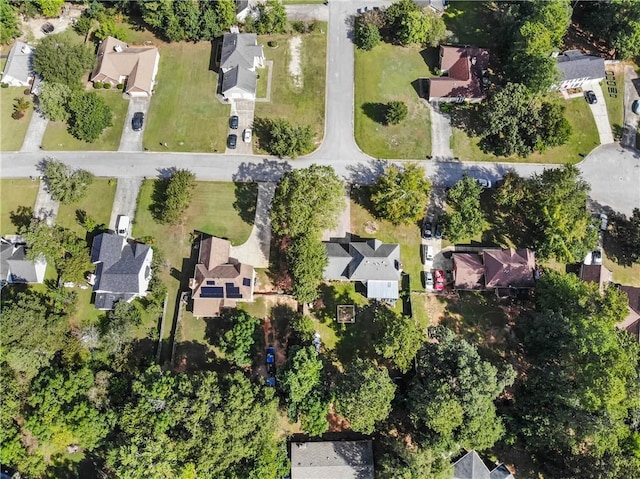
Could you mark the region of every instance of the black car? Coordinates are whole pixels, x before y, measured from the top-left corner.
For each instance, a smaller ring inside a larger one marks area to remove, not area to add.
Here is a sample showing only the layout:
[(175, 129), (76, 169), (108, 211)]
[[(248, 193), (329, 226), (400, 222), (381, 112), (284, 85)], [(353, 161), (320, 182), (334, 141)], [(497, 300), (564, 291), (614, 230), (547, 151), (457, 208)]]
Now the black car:
[(142, 130), (144, 118), (144, 113), (142, 112), (135, 112), (132, 119), (132, 127), (133, 131), (138, 131)]
[(46, 34), (49, 34), (53, 32), (55, 28), (54, 27), (50, 22), (46, 22), (48, 23), (43, 24), (41, 28), (42, 32)]
[(428, 222), (424, 222), (423, 226), (422, 237), (425, 239), (431, 239), (432, 237), (432, 223), (427, 221)]
[(640, 100), (635, 100), (632, 104), (632, 112), (635, 114), (640, 115)]
[(595, 92), (591, 90), (585, 92), (585, 97), (586, 101), (590, 104), (594, 104), (597, 103), (597, 98)]
[(237, 135), (235, 134), (230, 134), (227, 139), (227, 147), (231, 149), (235, 149), (237, 144)]
[(436, 227), (435, 233), (434, 235), (435, 239), (441, 239), (443, 235), (442, 234), (442, 228), (441, 224), (438, 224)]
[(230, 128), (236, 130), (234, 129), (238, 129), (239, 123), (239, 117), (236, 115), (234, 115), (230, 117), (229, 124)]

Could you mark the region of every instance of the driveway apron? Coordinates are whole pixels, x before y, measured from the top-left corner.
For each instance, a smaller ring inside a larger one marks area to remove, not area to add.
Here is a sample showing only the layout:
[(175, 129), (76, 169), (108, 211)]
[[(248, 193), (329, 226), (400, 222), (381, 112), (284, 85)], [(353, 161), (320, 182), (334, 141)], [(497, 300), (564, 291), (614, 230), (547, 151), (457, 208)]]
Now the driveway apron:
[(48, 123), (48, 119), (46, 119), (42, 113), (37, 110), (35, 110), (32, 116), (20, 151), (27, 152), (39, 151), (41, 148), (42, 142)]

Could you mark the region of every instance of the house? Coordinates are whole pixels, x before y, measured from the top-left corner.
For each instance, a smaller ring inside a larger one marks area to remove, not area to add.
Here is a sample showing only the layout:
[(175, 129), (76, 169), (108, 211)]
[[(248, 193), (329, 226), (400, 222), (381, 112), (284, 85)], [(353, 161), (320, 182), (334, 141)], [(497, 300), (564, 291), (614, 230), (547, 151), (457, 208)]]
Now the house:
[(417, 5), (421, 7), (427, 7), (431, 10), (438, 15), (442, 15), (446, 9), (448, 1), (446, 0), (414, 0)]
[(593, 82), (597, 83), (605, 78), (605, 66), (604, 59), (600, 57), (585, 54), (577, 50), (569, 50), (557, 56), (557, 68), (560, 74), (560, 83), (553, 86), (552, 88), (562, 90), (582, 87), (585, 82)]
[(151, 274), (151, 264), (154, 251), (147, 245), (128, 240), (123, 236), (112, 233), (102, 233), (93, 239), (91, 254), (91, 260), (96, 266), (95, 275), (91, 277), (91, 282), (95, 296), (95, 307), (100, 310), (112, 310), (116, 302), (122, 300), (129, 302), (138, 297), (146, 296)]
[(433, 102), (460, 102), (464, 101), (479, 102), (485, 98), (485, 76), (488, 70), (489, 60), (489, 54), (488, 50), (476, 47), (458, 47), (445, 45), (440, 47), (440, 68), (442, 76), (428, 79), (429, 85), (428, 101)]
[(603, 293), (612, 278), (612, 272), (603, 266), (601, 265), (589, 265), (581, 264), (580, 273), (580, 280), (587, 282), (592, 282), (598, 284), (600, 292)]
[(535, 255), (530, 249), (485, 249), (478, 253), (453, 253), (454, 273), (454, 289), (463, 290), (476, 290), (483, 291), (502, 289), (520, 289), (531, 288), (535, 286)]
[(223, 36), (221, 50), (220, 69), (221, 73), (220, 88), (222, 95), (229, 100), (242, 99), (255, 100), (257, 80), (256, 68), (263, 68), (265, 59), (262, 45), (257, 45), (257, 34), (241, 33), (228, 33)]
[(28, 248), (24, 240), (19, 235), (14, 237), (0, 238), (0, 283), (43, 283), (47, 264), (45, 257), (41, 255), (34, 260), (27, 260), (27, 252)]
[(626, 294), (628, 298), (628, 314), (624, 320), (616, 325), (618, 328), (627, 330), (630, 334), (634, 335), (640, 342), (640, 287), (624, 286), (619, 286), (620, 290)]
[(499, 464), (490, 470), (475, 451), (471, 450), (454, 463), (454, 472), (453, 479), (514, 479), (513, 475), (507, 467), (503, 464)]
[(383, 300), (397, 300), (399, 296), (399, 282), (401, 278), (402, 265), (400, 261), (400, 246), (396, 244), (387, 244), (375, 239), (370, 239), (363, 241), (352, 241), (347, 243), (333, 242), (324, 242), (328, 259), (328, 263), (322, 276), (327, 280), (350, 281), (358, 281), (365, 285), (367, 298)]
[(17, 41), (11, 49), (2, 76), (2, 83), (8, 84), (9, 86), (24, 87), (30, 86), (34, 78), (33, 61), (34, 60), (35, 48), (23, 42)]
[(255, 278), (255, 272), (253, 266), (241, 263), (229, 256), (231, 245), (229, 241), (215, 237), (209, 236), (200, 239), (198, 261), (195, 267), (194, 277), (190, 279), (190, 287), (192, 291), (193, 311), (194, 317), (219, 317), (222, 308), (235, 308), (238, 302), (249, 302), (253, 301)]
[(291, 443), (291, 479), (374, 479), (374, 469), (372, 445), (371, 441), (327, 441), (321, 442)]
[(148, 97), (152, 95), (159, 62), (159, 53), (157, 48), (152, 46), (138, 47), (131, 47), (126, 43), (112, 37), (108, 37), (99, 45), (97, 57), (97, 66), (91, 75), (90, 81), (95, 82), (109, 83), (113, 88), (121, 83), (125, 84), (124, 91), (132, 97)]

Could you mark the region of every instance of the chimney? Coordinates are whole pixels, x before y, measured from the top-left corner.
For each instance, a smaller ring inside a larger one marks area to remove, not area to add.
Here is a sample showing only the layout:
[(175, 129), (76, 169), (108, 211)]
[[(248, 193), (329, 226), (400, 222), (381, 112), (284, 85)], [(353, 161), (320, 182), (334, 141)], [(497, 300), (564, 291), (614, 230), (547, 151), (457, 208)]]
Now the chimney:
[(120, 45), (118, 44), (113, 47), (113, 48), (115, 52), (119, 53), (123, 51), (123, 47)]

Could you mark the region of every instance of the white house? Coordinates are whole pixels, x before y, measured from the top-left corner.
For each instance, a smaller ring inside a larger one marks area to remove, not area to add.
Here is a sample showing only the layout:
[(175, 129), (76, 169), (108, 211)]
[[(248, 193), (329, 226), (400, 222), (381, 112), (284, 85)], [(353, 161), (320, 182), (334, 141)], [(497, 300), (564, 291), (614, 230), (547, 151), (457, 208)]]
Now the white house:
[(585, 54), (577, 50), (569, 50), (557, 56), (557, 67), (561, 76), (560, 84), (553, 85), (552, 89), (562, 90), (580, 88), (586, 82), (599, 82), (605, 78), (605, 68), (604, 59), (600, 57)]
[(221, 91), (224, 97), (229, 100), (240, 99), (254, 100), (256, 95), (257, 77), (256, 68), (263, 68), (265, 59), (262, 45), (258, 45), (256, 34), (242, 33), (228, 33), (223, 36), (220, 65)]
[(35, 48), (23, 42), (17, 41), (11, 49), (4, 70), (2, 77), (2, 82), (12, 86), (21, 86), (25, 87), (30, 85), (34, 78), (33, 63)]

